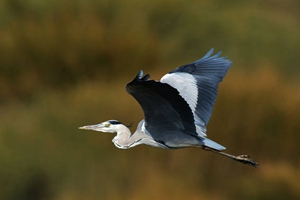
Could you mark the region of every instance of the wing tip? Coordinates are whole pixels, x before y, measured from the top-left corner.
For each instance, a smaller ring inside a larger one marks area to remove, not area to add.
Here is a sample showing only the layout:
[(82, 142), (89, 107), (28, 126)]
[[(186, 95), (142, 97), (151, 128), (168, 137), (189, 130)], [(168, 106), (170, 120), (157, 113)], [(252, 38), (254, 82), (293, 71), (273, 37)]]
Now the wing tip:
[(229, 60), (227, 56), (220, 57), (220, 56), (222, 53), (222, 51), (220, 51), (213, 55), (214, 49), (215, 48), (211, 48), (203, 57), (193, 62), (194, 63), (195, 63), (209, 59), (217, 59), (225, 63), (227, 63), (225, 64), (229, 66), (227, 67), (231, 66), (232, 62), (233, 61)]
[(144, 77), (143, 74), (143, 70), (140, 70), (136, 76), (131, 82), (142, 81), (147, 81), (150, 77), (149, 73), (148, 75), (147, 73)]
[(203, 57), (202, 59), (210, 57), (213, 53), (214, 52), (214, 48), (211, 48)]
[(137, 74), (135, 78), (134, 77), (133, 81), (137, 81), (140, 80), (143, 75), (143, 70), (140, 70)]
[(129, 94), (131, 92), (130, 85), (132, 85), (139, 82), (146, 81), (149, 79), (150, 75), (148, 74), (147, 73), (144, 77), (143, 74), (143, 70), (140, 70), (137, 74), (133, 80), (126, 84), (126, 90)]

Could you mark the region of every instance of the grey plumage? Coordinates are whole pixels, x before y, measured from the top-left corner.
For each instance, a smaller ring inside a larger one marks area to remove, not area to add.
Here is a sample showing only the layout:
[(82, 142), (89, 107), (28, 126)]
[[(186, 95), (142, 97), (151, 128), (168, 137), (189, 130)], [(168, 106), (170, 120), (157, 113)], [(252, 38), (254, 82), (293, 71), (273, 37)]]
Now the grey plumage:
[(175, 69), (164, 76), (160, 81), (149, 80), (150, 74), (143, 76), (142, 69), (133, 80), (126, 85), (127, 92), (133, 96), (139, 103), (143, 110), (145, 119), (140, 122), (135, 133), (131, 135), (130, 130), (123, 124), (115, 120), (110, 120), (99, 124), (80, 127), (80, 129), (94, 130), (96, 131), (117, 133), (113, 140), (116, 147), (124, 149), (133, 147), (140, 144), (145, 144), (156, 147), (173, 149), (194, 146), (224, 155), (240, 162), (254, 166), (259, 165), (246, 155), (234, 156), (220, 151), (226, 148), (206, 137), (206, 127), (211, 116), (212, 111), (216, 98), (219, 84), (223, 79), (232, 63), (225, 57), (219, 57), (221, 52), (212, 56), (213, 50), (212, 48), (203, 58), (191, 63)]

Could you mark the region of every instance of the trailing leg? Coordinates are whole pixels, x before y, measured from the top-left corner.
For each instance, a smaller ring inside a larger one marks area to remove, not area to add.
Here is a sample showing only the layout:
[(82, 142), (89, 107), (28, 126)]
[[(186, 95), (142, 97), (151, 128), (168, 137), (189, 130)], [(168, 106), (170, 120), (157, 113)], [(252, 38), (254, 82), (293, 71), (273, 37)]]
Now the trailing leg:
[(234, 160), (242, 163), (245, 164), (252, 166), (257, 168), (259, 164), (253, 160), (249, 158), (251, 157), (247, 155), (242, 155), (236, 156), (223, 152), (216, 150), (206, 146), (203, 146), (203, 149), (207, 151), (213, 152), (224, 156), (227, 157), (228, 157)]

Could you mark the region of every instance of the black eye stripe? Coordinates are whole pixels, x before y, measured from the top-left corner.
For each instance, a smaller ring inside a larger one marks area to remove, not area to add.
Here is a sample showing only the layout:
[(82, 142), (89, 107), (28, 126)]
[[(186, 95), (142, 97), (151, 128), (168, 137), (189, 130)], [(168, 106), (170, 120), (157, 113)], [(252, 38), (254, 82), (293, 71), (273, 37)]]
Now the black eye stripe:
[(116, 120), (109, 120), (108, 122), (113, 125), (122, 124), (122, 123)]

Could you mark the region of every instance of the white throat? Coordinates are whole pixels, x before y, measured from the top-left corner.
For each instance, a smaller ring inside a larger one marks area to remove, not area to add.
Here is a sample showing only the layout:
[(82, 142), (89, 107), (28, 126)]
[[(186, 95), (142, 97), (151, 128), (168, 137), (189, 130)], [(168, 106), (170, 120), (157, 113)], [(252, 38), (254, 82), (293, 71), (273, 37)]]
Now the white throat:
[(130, 130), (125, 126), (123, 125), (121, 125), (118, 127), (117, 134), (113, 139), (112, 141), (117, 148), (124, 149), (130, 148), (130, 144), (133, 142), (130, 142), (131, 134)]

